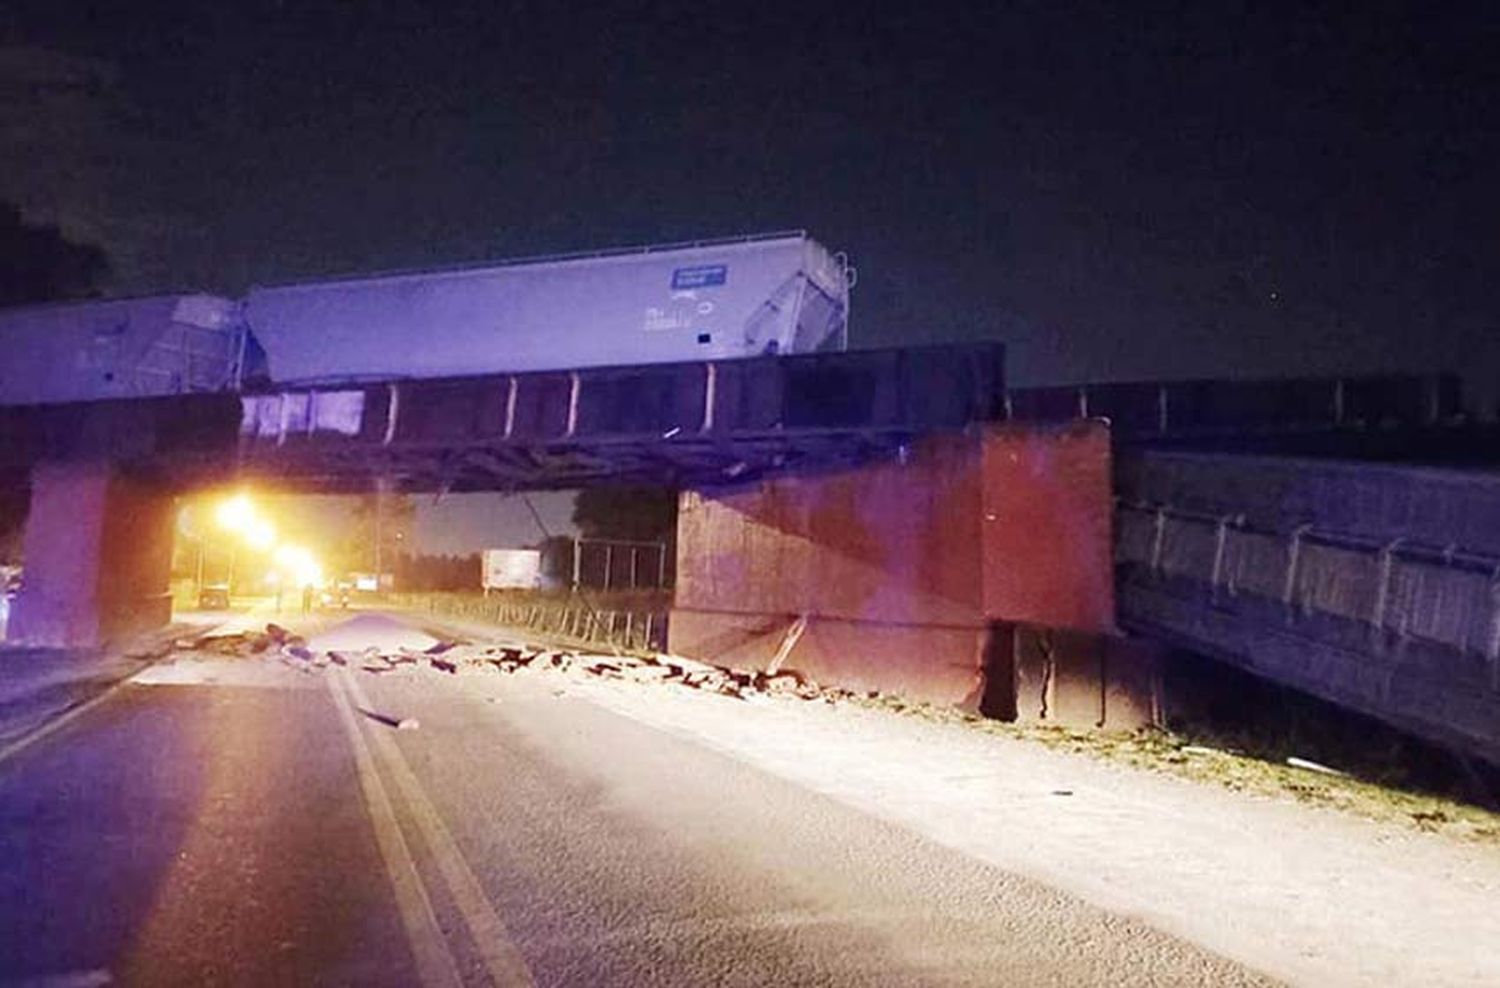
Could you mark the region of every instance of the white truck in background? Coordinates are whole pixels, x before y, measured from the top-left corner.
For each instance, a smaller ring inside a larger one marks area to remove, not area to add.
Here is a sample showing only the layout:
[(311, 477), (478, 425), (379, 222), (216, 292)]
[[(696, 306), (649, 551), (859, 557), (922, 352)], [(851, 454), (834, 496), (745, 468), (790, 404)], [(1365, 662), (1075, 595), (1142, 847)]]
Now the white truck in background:
[(492, 590), (537, 589), (542, 586), (541, 551), (534, 549), (496, 549), (482, 550), (482, 589), (487, 593)]

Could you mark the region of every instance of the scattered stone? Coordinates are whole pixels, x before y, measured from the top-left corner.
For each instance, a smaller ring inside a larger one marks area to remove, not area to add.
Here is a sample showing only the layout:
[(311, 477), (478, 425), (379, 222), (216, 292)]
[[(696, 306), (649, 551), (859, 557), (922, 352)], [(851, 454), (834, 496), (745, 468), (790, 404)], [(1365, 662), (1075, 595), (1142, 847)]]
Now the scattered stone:
[(624, 678), (643, 682), (664, 681), (679, 673), (674, 667), (650, 664), (641, 664), (628, 667), (625, 671)]
[[(448, 675), (490, 667), (508, 675), (533, 666), (573, 675), (682, 686), (735, 699), (822, 701), (831, 704), (856, 700), (880, 700), (878, 691), (855, 693), (845, 689), (821, 687), (796, 670), (780, 668), (761, 671), (732, 669), (666, 653), (596, 653), (552, 646), (483, 644), (457, 639), (437, 640), (387, 618), (366, 615), (309, 641), (274, 623), (266, 624), (264, 632), (245, 632), (176, 641), (175, 648), (244, 657), (270, 651), (283, 662), (308, 674), (331, 665), (382, 675), (406, 665), (425, 665)], [(1337, 771), (1298, 759), (1287, 759), (1294, 766), (1336, 775)], [(384, 644), (367, 644), (371, 632), (385, 633)], [(553, 689), (553, 696), (566, 696), (566, 689)], [(1201, 753), (1189, 746), (1185, 753)]]
[(598, 675), (617, 677), (622, 673), (622, 666), (615, 663), (600, 661), (587, 661), (581, 665), (585, 671)]
[(399, 730), (416, 730), (420, 728), (420, 723), (418, 719), (414, 718), (402, 718), (397, 722), (396, 727)]
[(757, 674), (754, 682), (755, 688), (774, 694), (797, 694), (802, 688), (804, 684), (803, 677), (792, 671), (788, 670), (779, 672), (773, 675)]

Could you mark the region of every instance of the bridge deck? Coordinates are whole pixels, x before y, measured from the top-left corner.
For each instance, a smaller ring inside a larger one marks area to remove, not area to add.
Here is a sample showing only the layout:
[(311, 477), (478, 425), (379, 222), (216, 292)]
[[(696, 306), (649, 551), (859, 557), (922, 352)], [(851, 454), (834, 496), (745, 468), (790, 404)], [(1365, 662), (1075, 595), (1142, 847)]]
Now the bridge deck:
[(679, 486), (746, 481), (773, 471), (828, 468), (894, 454), (918, 435), (998, 419), (1004, 378), (1002, 346), (989, 344), (862, 351), (744, 360), (377, 382), (239, 394), (0, 409), (0, 469), (22, 470), (45, 458), (105, 458), (159, 471), (186, 486), (247, 476), (303, 491), (367, 491), (377, 477), (406, 490), (515, 490), (645, 482)]

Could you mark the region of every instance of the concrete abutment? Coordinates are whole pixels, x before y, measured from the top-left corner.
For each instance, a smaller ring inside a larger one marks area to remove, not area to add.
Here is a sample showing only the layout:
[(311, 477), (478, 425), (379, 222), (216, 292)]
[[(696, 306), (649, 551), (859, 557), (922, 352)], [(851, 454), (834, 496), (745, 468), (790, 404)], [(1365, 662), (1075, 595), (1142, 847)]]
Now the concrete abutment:
[(824, 684), (879, 691), (1010, 719), (1085, 727), (1133, 728), (1156, 720), (1154, 651), (1118, 637), (1114, 618), (1110, 443), (1106, 424), (1085, 422), (1053, 427), (998, 426), (919, 440), (905, 458), (812, 475), (781, 477), (749, 486), (683, 492), (679, 501), (677, 590), (668, 643), (675, 652), (741, 668), (791, 667)]
[(171, 617), (169, 578), (173, 533), (173, 496), (166, 487), (104, 461), (42, 462), (32, 469), (30, 503), (24, 534), (24, 582), (8, 621), (7, 640), (16, 645), (53, 648), (93, 648), (135, 633), (166, 625)]

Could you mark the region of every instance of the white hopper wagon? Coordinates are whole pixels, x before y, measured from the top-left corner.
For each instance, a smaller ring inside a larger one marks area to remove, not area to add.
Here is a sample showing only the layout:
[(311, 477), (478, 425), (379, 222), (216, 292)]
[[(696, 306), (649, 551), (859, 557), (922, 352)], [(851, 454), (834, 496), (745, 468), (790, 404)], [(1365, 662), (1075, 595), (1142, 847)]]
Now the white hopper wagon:
[(246, 341), (232, 301), (211, 295), (188, 294), (36, 305), (0, 310), (0, 405), (24, 405), (225, 391), (239, 387), (241, 364), (246, 358)]
[(522, 260), (451, 269), (350, 278), (251, 289), (244, 303), (245, 324), (266, 352), (271, 379), (278, 384), (431, 377), (734, 358), (845, 349), (852, 269), (801, 231), (719, 241)]

